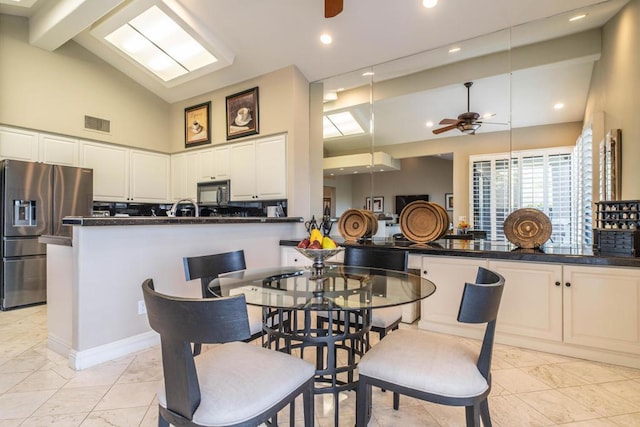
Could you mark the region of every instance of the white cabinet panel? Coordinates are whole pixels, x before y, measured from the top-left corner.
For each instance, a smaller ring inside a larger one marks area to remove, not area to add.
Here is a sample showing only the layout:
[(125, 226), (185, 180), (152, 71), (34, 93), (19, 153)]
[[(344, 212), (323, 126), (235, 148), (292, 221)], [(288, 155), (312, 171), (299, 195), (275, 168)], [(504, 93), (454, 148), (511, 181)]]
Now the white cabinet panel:
[(199, 173), (198, 167), (199, 159), (197, 152), (191, 152), (178, 154), (171, 156), (171, 200), (176, 201), (182, 199), (196, 199), (197, 195), (197, 185)]
[(563, 272), (564, 284), (564, 320), (565, 342), (611, 350), (640, 354), (640, 269), (629, 268), (565, 266)]
[(19, 129), (0, 127), (0, 159), (9, 159), (27, 161), (38, 161), (38, 134), (34, 132), (24, 131)]
[(72, 166), (78, 166), (79, 160), (79, 144), (77, 140), (53, 135), (41, 134), (39, 135), (40, 161), (45, 163)]
[(198, 162), (199, 171), (198, 182), (203, 182), (229, 179), (230, 146), (222, 146), (204, 150), (197, 151), (199, 163)]
[(129, 150), (124, 148), (102, 144), (83, 142), (81, 144), (81, 167), (93, 168), (94, 192), (94, 200), (107, 201), (128, 201), (129, 193)]
[(433, 282), (436, 287), (435, 293), (421, 301), (421, 316), (420, 327), (430, 329), (432, 324), (450, 325), (465, 327), (457, 322), (457, 316), (465, 282), (475, 282), (477, 273), (478, 267), (486, 267), (487, 263), (486, 259), (437, 256), (424, 256), (422, 260), (422, 275)]
[(507, 333), (562, 342), (562, 265), (511, 261), (499, 261), (489, 260), (488, 268), (499, 273), (505, 277), (505, 284), (497, 321), (497, 332), (502, 333)]
[(130, 178), (131, 186), (129, 199), (141, 202), (151, 202), (164, 203), (169, 201), (169, 189), (170, 161), (168, 155), (142, 151), (132, 150), (130, 154)]
[(281, 135), (231, 145), (230, 155), (231, 201), (252, 200), (272, 200), (286, 198), (286, 179), (287, 175), (286, 166), (286, 136)]

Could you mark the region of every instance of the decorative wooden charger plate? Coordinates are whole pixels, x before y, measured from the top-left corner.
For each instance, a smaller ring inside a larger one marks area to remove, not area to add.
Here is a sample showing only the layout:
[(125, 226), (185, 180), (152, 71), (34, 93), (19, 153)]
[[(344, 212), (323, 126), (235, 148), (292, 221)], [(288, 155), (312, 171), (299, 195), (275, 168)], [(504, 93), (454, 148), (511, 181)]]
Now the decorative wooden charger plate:
[(401, 230), (406, 238), (416, 243), (426, 243), (436, 240), (446, 233), (449, 221), (445, 208), (440, 209), (436, 203), (421, 201), (415, 201), (405, 206), (401, 212), (399, 221)]
[(533, 248), (538, 248), (546, 242), (550, 238), (552, 231), (552, 225), (548, 216), (543, 212), (537, 209), (531, 208), (522, 208), (513, 212), (505, 219), (503, 227), (505, 235), (509, 241), (520, 248), (532, 249)]
[(347, 209), (340, 217), (338, 224), (340, 234), (348, 241), (355, 240), (372, 234), (374, 224), (377, 231), (377, 219), (372, 221), (373, 214), (372, 212), (370, 217), (365, 210), (353, 209)]

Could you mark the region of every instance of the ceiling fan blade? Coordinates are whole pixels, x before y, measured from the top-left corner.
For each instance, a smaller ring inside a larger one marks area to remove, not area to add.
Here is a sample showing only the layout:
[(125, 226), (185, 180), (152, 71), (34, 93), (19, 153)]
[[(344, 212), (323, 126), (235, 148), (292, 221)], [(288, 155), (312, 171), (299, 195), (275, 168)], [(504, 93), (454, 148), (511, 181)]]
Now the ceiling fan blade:
[(451, 119), (445, 118), (439, 122), (439, 125), (444, 125), (457, 124), (462, 121), (455, 119)]
[(343, 9), (343, 0), (325, 0), (325, 15), (324, 13), (325, 18), (329, 18), (334, 17), (340, 13)]
[(433, 130), (432, 132), (437, 135), (438, 134), (451, 130), (456, 129), (457, 125), (457, 124), (458, 123), (454, 124), (437, 129)]

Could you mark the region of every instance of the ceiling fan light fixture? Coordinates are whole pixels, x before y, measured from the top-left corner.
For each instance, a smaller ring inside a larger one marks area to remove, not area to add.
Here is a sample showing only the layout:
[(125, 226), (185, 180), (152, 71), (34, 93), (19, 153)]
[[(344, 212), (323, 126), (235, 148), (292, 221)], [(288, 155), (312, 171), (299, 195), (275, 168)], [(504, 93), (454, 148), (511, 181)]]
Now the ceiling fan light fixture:
[(458, 130), (463, 133), (468, 134), (475, 134), (476, 130), (479, 129), (481, 125), (478, 123), (462, 123), (457, 126)]
[(320, 37), (320, 40), (322, 44), (328, 45), (332, 43), (332, 37), (331, 35), (327, 33), (323, 33)]

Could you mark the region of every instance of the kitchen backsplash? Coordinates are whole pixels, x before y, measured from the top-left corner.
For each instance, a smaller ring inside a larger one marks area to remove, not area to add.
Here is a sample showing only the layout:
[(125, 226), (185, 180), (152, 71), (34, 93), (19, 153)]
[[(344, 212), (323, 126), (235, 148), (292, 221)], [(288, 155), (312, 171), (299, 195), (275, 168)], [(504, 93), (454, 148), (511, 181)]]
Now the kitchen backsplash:
[[(247, 217), (267, 217), (267, 206), (281, 206), (285, 216), (287, 216), (287, 199), (282, 200), (245, 202), (230, 202), (228, 206), (221, 207), (213, 206), (199, 205), (200, 216)], [(172, 204), (137, 203), (133, 202), (110, 202), (94, 201), (93, 208), (93, 216), (114, 216), (118, 215), (127, 216), (166, 216), (166, 212), (171, 209)], [(176, 212), (176, 216), (194, 216), (193, 206), (186, 204), (181, 204)]]

